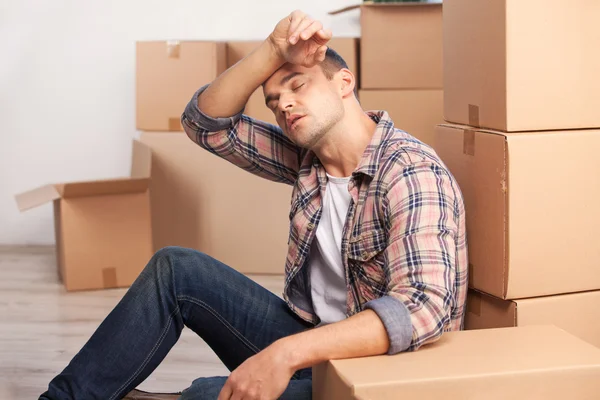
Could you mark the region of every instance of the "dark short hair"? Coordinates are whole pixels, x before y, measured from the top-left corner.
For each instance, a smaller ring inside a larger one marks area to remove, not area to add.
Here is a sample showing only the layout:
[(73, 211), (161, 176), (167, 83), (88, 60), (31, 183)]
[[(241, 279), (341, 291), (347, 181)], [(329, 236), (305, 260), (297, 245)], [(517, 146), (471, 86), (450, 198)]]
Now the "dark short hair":
[[(327, 47), (325, 58), (320, 64), (324, 74), (329, 80), (333, 79), (334, 74), (340, 70), (344, 68), (349, 69), (348, 65), (341, 55), (331, 48)], [(358, 96), (358, 85), (356, 81), (355, 82), (354, 93), (357, 98)]]

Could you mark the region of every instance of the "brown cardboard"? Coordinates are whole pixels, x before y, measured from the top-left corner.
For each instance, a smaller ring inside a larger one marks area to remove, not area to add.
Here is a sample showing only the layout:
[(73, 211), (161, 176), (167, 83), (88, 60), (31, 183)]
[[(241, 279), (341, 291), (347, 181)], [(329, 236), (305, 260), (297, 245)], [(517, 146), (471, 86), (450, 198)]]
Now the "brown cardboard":
[(152, 218), (155, 250), (171, 245), (193, 248), (204, 252), (243, 273), (260, 273), (283, 274), (288, 241), (291, 186), (272, 182), (255, 176), (206, 151), (190, 140), (185, 133), (169, 133), (143, 132), (140, 140), (153, 150), (151, 189)]
[(197, 89), (213, 80), (226, 69), (226, 44), (222, 42), (194, 41), (168, 42), (162, 41), (136, 42), (136, 126), (138, 130), (167, 131), (183, 130), (180, 121), (180, 117), (185, 107)]
[(54, 212), (57, 262), (58, 273), (67, 291), (121, 287), (130, 286), (152, 256), (152, 235), (151, 231), (149, 183), (151, 154), (149, 148), (138, 141), (133, 142), (132, 177), (128, 178), (45, 185), (16, 196), (17, 206), (22, 211), (53, 201)]
[(526, 399), (531, 400), (596, 399), (600, 390), (600, 349), (554, 326), (530, 326), (526, 327), (462, 331), (445, 333), (441, 339), (414, 352), (401, 353), (393, 356), (380, 356), (328, 361), (313, 368), (313, 399), (318, 400), (374, 399), (381, 400), (414, 399), (430, 400), (445, 399)]
[(543, 0), (491, 0), (487, 1), (449, 0), (444, 2), (444, 45), (445, 119), (452, 122), (506, 131), (518, 131), (564, 129), (576, 129), (600, 127), (600, 80), (597, 75), (600, 70), (600, 53), (597, 46), (600, 41), (600, 2), (592, 0), (560, 1), (550, 2)]
[[(360, 6), (361, 11), (360, 76), (361, 89), (443, 89), (442, 51), (442, 5), (434, 3), (410, 3), (380, 4), (367, 3)], [(356, 7), (347, 7), (330, 13), (336, 14)]]
[(506, 133), (448, 124), (437, 127), (435, 140), (437, 152), (455, 177), (463, 194), (466, 209), (467, 235), (469, 244), (470, 286), (500, 298), (515, 299), (600, 289), (600, 269), (598, 265), (600, 246), (597, 230), (600, 225), (600, 215), (597, 205), (600, 194), (600, 181), (597, 176), (600, 169), (600, 130), (561, 131)]
[(473, 290), (469, 290), (467, 302), (467, 312), (465, 316), (465, 329), (481, 329), (505, 327), (537, 325), (554, 325), (600, 348), (600, 291), (594, 291), (570, 294), (513, 300), (504, 300)]
[[(341, 55), (347, 63), (350, 70), (358, 77), (357, 69), (358, 55), (357, 57), (358, 45), (358, 39), (354, 38), (332, 38), (328, 44), (329, 47), (333, 49)], [(244, 113), (250, 117), (274, 124), (277, 124), (273, 112), (265, 105), (264, 94), (261, 86), (253, 93), (245, 107)], [(227, 43), (227, 66), (230, 67), (234, 65), (249, 54), (261, 44), (261, 41), (232, 41)]]
[(442, 90), (360, 90), (359, 95), (362, 107), (366, 110), (386, 110), (393, 120), (396, 127), (405, 131), (426, 143), (432, 146), (434, 145), (435, 131), (435, 127), (439, 124), (443, 122), (443, 94)]

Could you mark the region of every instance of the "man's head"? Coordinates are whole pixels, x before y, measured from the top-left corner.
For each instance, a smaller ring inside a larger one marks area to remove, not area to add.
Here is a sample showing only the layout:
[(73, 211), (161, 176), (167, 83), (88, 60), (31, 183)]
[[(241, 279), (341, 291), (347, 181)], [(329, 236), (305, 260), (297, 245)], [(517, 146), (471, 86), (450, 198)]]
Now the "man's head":
[(318, 144), (327, 134), (344, 116), (349, 102), (357, 102), (357, 91), (355, 78), (342, 57), (332, 49), (328, 49), (324, 61), (311, 68), (286, 63), (270, 77), (263, 85), (266, 105), (274, 112), (278, 123), (288, 137), (298, 145), (307, 148), (311, 148)]

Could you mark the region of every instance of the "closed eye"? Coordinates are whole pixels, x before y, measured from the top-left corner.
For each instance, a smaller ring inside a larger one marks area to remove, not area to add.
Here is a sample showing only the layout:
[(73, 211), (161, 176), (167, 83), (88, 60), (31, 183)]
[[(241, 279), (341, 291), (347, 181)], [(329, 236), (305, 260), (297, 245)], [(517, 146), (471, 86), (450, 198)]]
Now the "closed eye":
[(306, 84), (304, 83), (301, 84), (293, 88), (292, 91), (294, 92), (298, 90)]

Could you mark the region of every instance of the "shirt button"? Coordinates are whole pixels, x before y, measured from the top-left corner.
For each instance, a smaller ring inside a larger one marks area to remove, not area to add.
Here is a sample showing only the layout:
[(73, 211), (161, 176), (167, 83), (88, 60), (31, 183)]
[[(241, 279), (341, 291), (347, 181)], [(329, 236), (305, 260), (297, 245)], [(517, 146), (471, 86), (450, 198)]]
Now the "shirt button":
[(365, 258), (367, 258), (368, 253), (365, 251), (362, 252), (362, 257)]
[(309, 229), (307, 230), (312, 230), (314, 229), (314, 225), (313, 223), (309, 223), (307, 227)]

